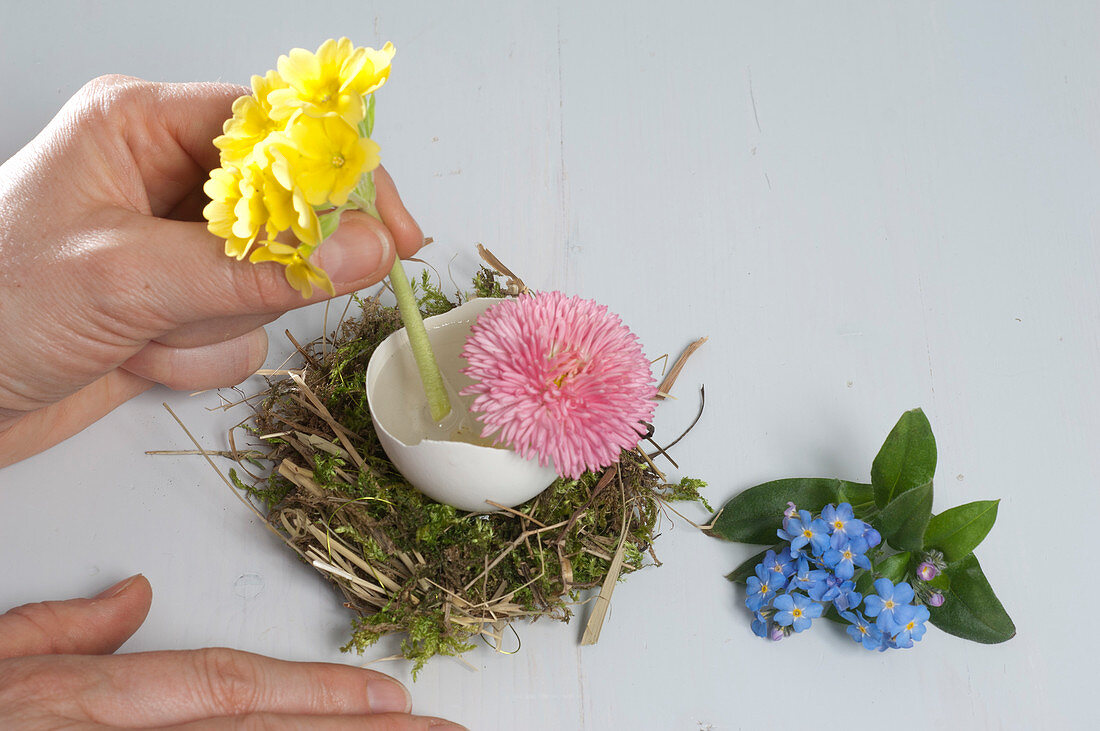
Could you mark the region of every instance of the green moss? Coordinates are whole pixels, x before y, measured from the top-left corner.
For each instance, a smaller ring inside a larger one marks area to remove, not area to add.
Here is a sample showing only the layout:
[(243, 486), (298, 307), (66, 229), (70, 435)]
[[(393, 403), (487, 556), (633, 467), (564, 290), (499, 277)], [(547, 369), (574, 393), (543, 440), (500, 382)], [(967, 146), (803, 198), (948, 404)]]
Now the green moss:
[[(284, 500), (294, 489), (293, 484), (289, 482), (276, 473), (270, 474), (264, 479), (251, 484), (243, 482), (235, 469), (230, 469), (228, 474), (231, 481), (236, 488), (244, 492), (251, 497), (257, 499), (270, 509)], [(256, 460), (250, 460), (255, 466)]]
[(406, 634), (401, 646), (402, 655), (413, 662), (412, 674), (415, 679), (428, 660), (437, 655), (456, 656), (475, 648), (474, 644), (469, 641), (474, 633), (448, 622), (442, 610), (412, 612), (396, 605), (386, 607), (375, 614), (354, 618), (352, 636), (348, 644), (341, 648), (344, 652), (355, 651), (361, 654), (384, 636), (393, 632), (400, 632)]
[(414, 295), (417, 299), (418, 307), (424, 317), (442, 314), (451, 310), (456, 306), (442, 291), (442, 290), (431, 283), (429, 273), (426, 269), (421, 273), (419, 281), (414, 277), (410, 282)]
[(473, 282), (474, 288), (474, 292), (477, 297), (490, 298), (503, 298), (506, 293), (497, 280), (497, 275), (493, 270), (483, 267), (481, 267), (475, 276)]
[(706, 483), (702, 480), (694, 478), (684, 477), (677, 485), (669, 485), (661, 497), (668, 502), (685, 501), (700, 502), (708, 512), (713, 512), (713, 509), (699, 490), (706, 487)]

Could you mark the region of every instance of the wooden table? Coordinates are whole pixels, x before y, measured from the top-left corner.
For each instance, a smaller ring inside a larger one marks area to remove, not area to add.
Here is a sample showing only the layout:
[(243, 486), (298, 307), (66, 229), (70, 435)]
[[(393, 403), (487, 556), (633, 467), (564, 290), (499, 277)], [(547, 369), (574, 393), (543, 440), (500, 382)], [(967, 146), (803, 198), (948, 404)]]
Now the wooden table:
[[(360, 44), (397, 44), (392, 80), (378, 96), (377, 140), (409, 206), (436, 243), (423, 256), (462, 285), (477, 266), (473, 242), (483, 242), (534, 286), (597, 298), (622, 315), (654, 357), (710, 335), (677, 384), (681, 399), (659, 407), (658, 433), (676, 434), (693, 419), (698, 385), (706, 384), (707, 412), (675, 452), (685, 474), (706, 479), (713, 503), (766, 479), (803, 474), (865, 479), (875, 451), (901, 411), (922, 405), (940, 442), (937, 508), (1001, 496), (1000, 521), (979, 552), (987, 574), (1018, 626), (1018, 637), (998, 647), (966, 643), (932, 629), (914, 651), (868, 654), (831, 626), (773, 645), (753, 637), (740, 595), (722, 577), (752, 550), (706, 538), (681, 519), (665, 525), (656, 547), (664, 566), (637, 573), (618, 587), (598, 646), (578, 647), (583, 623), (519, 626), (522, 649), (510, 657), (482, 647), (466, 656), (476, 671), (448, 658), (431, 662), (413, 688), (417, 712), (444, 715), (476, 729), (610, 729), (853, 728), (851, 718), (886, 728), (1068, 728), (1094, 717), (1096, 584), (1091, 555), (1100, 496), (1100, 294), (1100, 167), (1100, 17), (1093, 3), (655, 3), (341, 3), (322, 10), (303, 3), (232, 4), (194, 1), (184, 7), (144, 3), (12, 3), (0, 7), (0, 160), (24, 145), (84, 81), (108, 71), (158, 80), (248, 79), (290, 48), (345, 34)], [(153, 613), (125, 651), (225, 645), (285, 658), (362, 662), (339, 653), (350, 621), (335, 592), (259, 525), (199, 457), (146, 457), (144, 450), (186, 448), (189, 442), (160, 404), (167, 401), (207, 447), (222, 447), (225, 429), (244, 415), (211, 411), (218, 399), (159, 390), (136, 399), (75, 438), (0, 473), (0, 607), (94, 592), (138, 570), (155, 586)], [(284, 328), (307, 340), (322, 331), (323, 306), (294, 312), (271, 326), (273, 367), (289, 352)], [(405, 663), (376, 666), (408, 680)]]

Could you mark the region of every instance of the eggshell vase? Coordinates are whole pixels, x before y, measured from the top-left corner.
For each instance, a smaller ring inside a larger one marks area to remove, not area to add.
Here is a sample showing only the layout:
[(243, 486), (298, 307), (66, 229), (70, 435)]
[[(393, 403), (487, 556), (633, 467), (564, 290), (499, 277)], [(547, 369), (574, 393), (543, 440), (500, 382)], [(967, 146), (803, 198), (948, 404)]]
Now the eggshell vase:
[[(438, 427), (431, 422), (426, 398), (405, 330), (401, 329), (387, 337), (374, 351), (367, 368), (366, 385), (370, 411), (378, 437), (388, 457), (412, 485), (432, 499), (469, 512), (492, 512), (498, 509), (485, 500), (511, 507), (526, 502), (548, 487), (557, 476), (553, 465), (539, 466), (537, 460), (526, 460), (511, 450), (458, 441), (440, 441)], [(473, 381), (459, 371), (467, 365), (460, 353), (478, 316), (500, 300), (478, 297), (442, 315), (426, 318), (424, 324), (449, 391), (453, 409), (467, 411), (470, 400), (456, 395)], [(470, 415), (465, 420), (467, 432), (477, 432), (482, 425)], [(476, 441), (476, 433), (467, 436)]]

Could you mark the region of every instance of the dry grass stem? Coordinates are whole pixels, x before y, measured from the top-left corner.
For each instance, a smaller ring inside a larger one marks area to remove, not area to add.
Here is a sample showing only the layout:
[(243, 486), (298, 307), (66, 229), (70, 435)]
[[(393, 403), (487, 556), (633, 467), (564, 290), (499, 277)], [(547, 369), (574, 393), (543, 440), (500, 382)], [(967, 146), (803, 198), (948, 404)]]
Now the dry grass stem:
[(660, 398), (668, 398), (672, 388), (688, 360), (708, 339), (707, 337), (702, 337), (693, 342), (684, 350), (658, 386), (658, 393)]

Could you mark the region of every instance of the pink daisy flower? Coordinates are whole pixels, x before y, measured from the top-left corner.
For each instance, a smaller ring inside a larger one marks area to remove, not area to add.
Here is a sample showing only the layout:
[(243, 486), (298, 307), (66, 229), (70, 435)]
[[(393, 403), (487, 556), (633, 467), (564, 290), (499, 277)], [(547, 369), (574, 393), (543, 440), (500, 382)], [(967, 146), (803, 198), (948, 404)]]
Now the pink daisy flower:
[(481, 315), (472, 329), (462, 353), (469, 366), (462, 371), (476, 382), (461, 393), (476, 396), (471, 409), (484, 424), (483, 437), (494, 436), (494, 444), (506, 444), (525, 458), (537, 457), (541, 466), (552, 460), (559, 474), (573, 478), (616, 462), (622, 450), (634, 447), (645, 430), (640, 422), (652, 420), (656, 390), (650, 366), (635, 335), (602, 304), (550, 291), (499, 302)]

